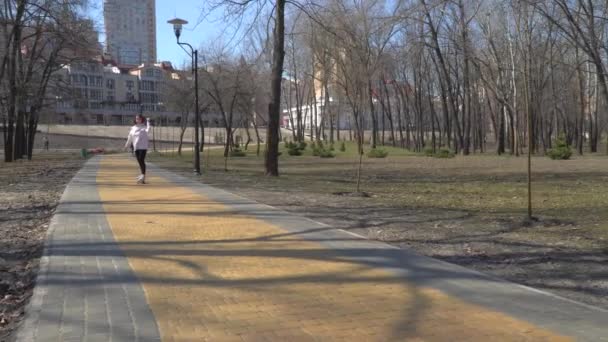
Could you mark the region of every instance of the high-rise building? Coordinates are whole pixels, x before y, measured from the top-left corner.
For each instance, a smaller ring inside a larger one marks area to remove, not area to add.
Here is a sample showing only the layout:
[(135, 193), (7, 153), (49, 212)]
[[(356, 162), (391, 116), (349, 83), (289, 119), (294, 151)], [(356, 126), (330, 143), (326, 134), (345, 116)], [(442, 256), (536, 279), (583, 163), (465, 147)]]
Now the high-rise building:
[(107, 51), (119, 64), (128, 65), (139, 65), (143, 63), (156, 63), (156, 31), (155, 0), (104, 0), (104, 21), (106, 33)]

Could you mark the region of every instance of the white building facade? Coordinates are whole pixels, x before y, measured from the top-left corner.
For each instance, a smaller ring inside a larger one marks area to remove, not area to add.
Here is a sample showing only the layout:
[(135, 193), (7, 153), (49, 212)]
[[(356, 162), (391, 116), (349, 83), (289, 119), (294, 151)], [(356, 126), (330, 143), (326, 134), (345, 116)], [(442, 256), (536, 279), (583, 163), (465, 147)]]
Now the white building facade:
[(104, 66), (96, 61), (89, 61), (65, 66), (57, 75), (65, 84), (55, 92), (55, 122), (63, 124), (92, 124), (119, 125), (131, 122), (135, 114), (141, 113), (172, 122), (178, 121), (179, 114), (167, 111), (163, 101), (167, 97), (165, 83), (177, 74), (168, 63), (148, 64), (143, 64), (132, 69), (125, 69), (110, 65)]

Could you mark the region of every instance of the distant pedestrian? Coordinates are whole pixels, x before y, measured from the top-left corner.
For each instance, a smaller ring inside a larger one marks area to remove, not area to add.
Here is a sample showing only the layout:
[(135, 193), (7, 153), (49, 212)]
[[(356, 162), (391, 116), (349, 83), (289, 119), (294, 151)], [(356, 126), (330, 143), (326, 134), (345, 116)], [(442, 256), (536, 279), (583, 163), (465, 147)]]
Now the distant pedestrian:
[(126, 150), (130, 145), (135, 152), (136, 157), (140, 168), (141, 174), (137, 178), (137, 184), (145, 184), (146, 167), (145, 160), (146, 155), (149, 143), (148, 133), (150, 129), (150, 123), (142, 114), (135, 116), (135, 125), (131, 127), (125, 147)]
[(47, 152), (49, 149), (49, 141), (47, 136), (44, 136), (43, 139), (44, 148)]

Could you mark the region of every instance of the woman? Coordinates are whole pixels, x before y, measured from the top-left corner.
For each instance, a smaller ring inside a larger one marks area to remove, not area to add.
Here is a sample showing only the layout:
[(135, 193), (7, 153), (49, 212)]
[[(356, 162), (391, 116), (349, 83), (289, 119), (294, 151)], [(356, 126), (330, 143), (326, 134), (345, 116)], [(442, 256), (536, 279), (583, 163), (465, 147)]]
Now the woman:
[(135, 121), (135, 125), (131, 127), (125, 147), (126, 150), (130, 145), (135, 152), (136, 157), (140, 167), (141, 173), (137, 178), (137, 184), (145, 184), (146, 165), (145, 160), (149, 142), (148, 135), (150, 128), (150, 122), (141, 114), (136, 116)]

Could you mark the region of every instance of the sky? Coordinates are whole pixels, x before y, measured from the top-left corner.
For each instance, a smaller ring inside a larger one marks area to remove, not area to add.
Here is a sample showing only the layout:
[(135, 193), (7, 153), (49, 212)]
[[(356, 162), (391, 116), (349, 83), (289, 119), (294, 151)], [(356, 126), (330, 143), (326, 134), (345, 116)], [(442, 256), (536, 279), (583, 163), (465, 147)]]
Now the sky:
[[(185, 25), (181, 37), (181, 41), (189, 43), (196, 48), (198, 48), (212, 41), (216, 38), (221, 35), (223, 27), (221, 20), (217, 20), (218, 14), (214, 16), (209, 16), (201, 21), (203, 6), (206, 0), (156, 0), (156, 21), (157, 43), (157, 59), (160, 61), (171, 61), (175, 67), (179, 67), (191, 58), (176, 44), (176, 40), (172, 26), (166, 22), (175, 17), (187, 20), (189, 23)], [(88, 14), (95, 20), (100, 31), (100, 40), (105, 43), (105, 37), (103, 33), (103, 0), (90, 0), (91, 5), (89, 9)]]

